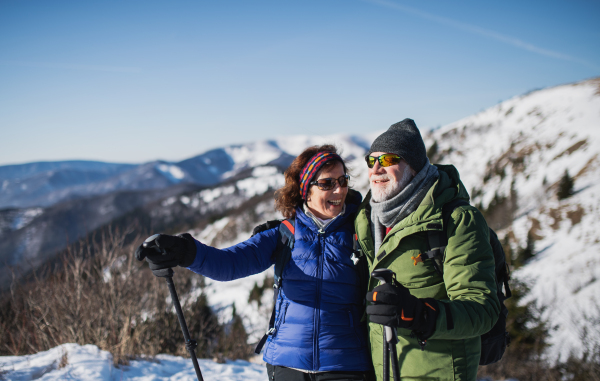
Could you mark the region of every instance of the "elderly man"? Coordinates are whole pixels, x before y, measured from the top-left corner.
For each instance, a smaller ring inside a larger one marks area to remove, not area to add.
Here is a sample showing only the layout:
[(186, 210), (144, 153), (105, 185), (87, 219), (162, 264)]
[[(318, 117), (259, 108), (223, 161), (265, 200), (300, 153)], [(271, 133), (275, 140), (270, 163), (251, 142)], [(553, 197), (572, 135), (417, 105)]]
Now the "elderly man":
[[(490, 330), (497, 319), (500, 310), (494, 273), (495, 263), (489, 240), (488, 225), (478, 210), (468, 205), (458, 206), (452, 212), (446, 226), (442, 223), (442, 209), (444, 205), (459, 199), (468, 201), (469, 197), (456, 169), (450, 165), (431, 165), (427, 157), (424, 142), (413, 120), (407, 119), (393, 125), (374, 141), (366, 158), (371, 190), (360, 207), (355, 223), (358, 242), (369, 263), (370, 271), (386, 268), (396, 273), (395, 282), (382, 284), (375, 278), (370, 278), (367, 311), (368, 316), (372, 357), (378, 380), (382, 380), (383, 358), (383, 326), (396, 327), (398, 336), (397, 358), (390, 360), (398, 363), (402, 380), (475, 380), (480, 356), (480, 335)], [(437, 262), (427, 254), (432, 252), (430, 233), (444, 231), (449, 237), (443, 258)]]

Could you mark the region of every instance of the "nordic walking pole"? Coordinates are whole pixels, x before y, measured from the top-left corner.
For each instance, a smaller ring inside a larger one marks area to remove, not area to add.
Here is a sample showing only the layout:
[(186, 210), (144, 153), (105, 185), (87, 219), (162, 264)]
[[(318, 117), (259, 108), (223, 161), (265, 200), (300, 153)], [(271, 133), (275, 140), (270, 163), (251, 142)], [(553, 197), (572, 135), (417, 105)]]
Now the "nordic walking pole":
[[(186, 347), (191, 357), (197, 377), (198, 381), (204, 381), (201, 372), (195, 350), (197, 346), (197, 342), (190, 338), (189, 332), (175, 287), (172, 277), (173, 278), (174, 271), (170, 268), (167, 268), (153, 271), (153, 274), (158, 277), (162, 277), (166, 280), (176, 311), (177, 315), (186, 343)], [(156, 244), (154, 240), (160, 235), (156, 234), (144, 240), (143, 246), (146, 248), (153, 248), (158, 251), (162, 251)]]
[[(384, 326), (383, 339), (384, 344), (383, 373), (383, 381), (389, 381), (389, 375), (390, 353), (392, 358), (391, 358), (393, 377), (394, 381), (400, 381), (400, 376), (397, 351), (397, 345), (398, 341), (396, 327)], [(390, 283), (388, 284), (393, 284), (395, 276), (394, 272), (388, 269), (377, 269), (372, 272), (371, 277), (379, 280), (381, 284)]]
[(388, 341), (389, 334), (388, 336), (388, 331), (389, 327), (385, 326), (383, 332), (383, 381), (389, 381), (390, 354)]

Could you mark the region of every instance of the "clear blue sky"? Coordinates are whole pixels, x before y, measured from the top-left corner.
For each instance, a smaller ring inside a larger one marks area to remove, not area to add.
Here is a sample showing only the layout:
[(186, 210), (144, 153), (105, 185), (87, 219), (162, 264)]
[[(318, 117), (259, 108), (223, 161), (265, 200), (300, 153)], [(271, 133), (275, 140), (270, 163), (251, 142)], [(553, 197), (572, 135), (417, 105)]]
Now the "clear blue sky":
[(83, 159), (137, 163), (156, 159), (181, 160), (218, 146), (296, 134), (360, 133), (381, 130), (406, 117), (414, 118), (421, 130), (444, 125), (527, 91), (600, 76), (600, 1), (371, 0), (201, 1), (103, 0), (69, 1), (55, 0), (1, 0), (0, 11), (0, 165), (45, 160)]

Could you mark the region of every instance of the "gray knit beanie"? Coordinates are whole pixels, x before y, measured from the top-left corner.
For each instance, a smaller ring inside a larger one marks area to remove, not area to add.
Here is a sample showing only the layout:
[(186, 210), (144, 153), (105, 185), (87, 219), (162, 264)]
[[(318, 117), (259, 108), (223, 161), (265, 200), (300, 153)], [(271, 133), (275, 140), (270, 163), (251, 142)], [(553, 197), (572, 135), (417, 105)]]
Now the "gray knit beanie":
[(407, 118), (393, 125), (385, 132), (376, 138), (372, 144), (368, 153), (377, 152), (393, 153), (402, 157), (410, 166), (414, 171), (419, 172), (427, 162), (426, 149), (420, 133), (415, 123), (412, 119)]

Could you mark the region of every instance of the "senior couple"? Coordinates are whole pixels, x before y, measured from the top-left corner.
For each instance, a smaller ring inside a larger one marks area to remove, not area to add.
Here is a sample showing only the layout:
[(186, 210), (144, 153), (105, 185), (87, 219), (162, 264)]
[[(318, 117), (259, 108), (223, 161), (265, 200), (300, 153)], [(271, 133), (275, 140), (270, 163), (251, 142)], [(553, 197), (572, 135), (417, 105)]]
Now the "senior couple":
[[(493, 256), (486, 222), (477, 209), (470, 206), (460, 206), (453, 211), (447, 226), (449, 238), (443, 261), (443, 276), (435, 269), (435, 264), (419, 255), (428, 251), (427, 231), (441, 228), (443, 204), (459, 199), (468, 200), (469, 196), (453, 165), (430, 165), (421, 135), (413, 120), (407, 119), (393, 125), (373, 142), (365, 158), (371, 189), (363, 201), (360, 194), (350, 188), (346, 165), (332, 145), (310, 147), (298, 156), (285, 172), (285, 185), (275, 193), (276, 207), (294, 227), (294, 242), (290, 259), (282, 270), (282, 282), (276, 303), (275, 326), (267, 338), (263, 356), (270, 380), (302, 381), (307, 380), (382, 380), (383, 361), (383, 325), (397, 327), (397, 362), (402, 380), (476, 380), (480, 347), (480, 335), (490, 330), (498, 317), (500, 306), (496, 293)], [(275, 263), (280, 228), (267, 229), (236, 245), (222, 250), (205, 245), (187, 234), (177, 236), (161, 235), (155, 241), (163, 250), (163, 254), (141, 246), (136, 253), (138, 259), (146, 258), (153, 270), (178, 265), (215, 280), (228, 281), (264, 271)], [(381, 284), (369, 275), (374, 269), (391, 269), (397, 275), (394, 284)]]

